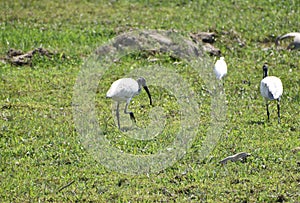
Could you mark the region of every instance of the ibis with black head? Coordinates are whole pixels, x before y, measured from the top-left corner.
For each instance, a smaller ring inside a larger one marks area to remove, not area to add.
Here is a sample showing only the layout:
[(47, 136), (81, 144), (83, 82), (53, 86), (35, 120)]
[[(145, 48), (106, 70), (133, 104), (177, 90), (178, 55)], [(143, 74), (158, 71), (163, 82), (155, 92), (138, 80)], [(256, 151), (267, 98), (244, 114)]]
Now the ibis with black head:
[(135, 123), (136, 122), (135, 117), (133, 112), (129, 111), (128, 110), (128, 106), (133, 97), (139, 94), (140, 93), (142, 88), (144, 88), (148, 96), (150, 101), (150, 105), (152, 105), (152, 100), (150, 92), (146, 84), (146, 82), (145, 78), (141, 77), (136, 80), (131, 78), (123, 78), (119, 79), (112, 83), (112, 84), (110, 88), (106, 94), (106, 97), (111, 99), (117, 102), (116, 117), (117, 117), (118, 127), (120, 129), (119, 108), (120, 101), (121, 102), (126, 102), (124, 113), (130, 115), (130, 119)]

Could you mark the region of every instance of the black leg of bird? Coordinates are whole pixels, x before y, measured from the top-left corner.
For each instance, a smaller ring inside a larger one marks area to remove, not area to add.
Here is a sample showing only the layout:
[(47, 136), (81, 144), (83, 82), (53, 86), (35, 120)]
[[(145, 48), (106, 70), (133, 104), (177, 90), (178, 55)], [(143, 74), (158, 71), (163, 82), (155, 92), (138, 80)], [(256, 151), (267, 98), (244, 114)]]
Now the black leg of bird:
[(135, 117), (133, 113), (134, 112), (129, 112), (130, 116), (130, 118), (135, 124), (136, 122)]
[(278, 98), (277, 100), (277, 104), (278, 118), (278, 124), (280, 124), (280, 98)]
[(128, 112), (127, 109), (130, 101), (126, 102), (126, 103), (124, 111), (125, 114), (129, 114), (130, 116), (130, 118), (135, 124), (136, 122), (133, 112)]
[(119, 102), (117, 102), (116, 114), (118, 127), (120, 130), (120, 125), (119, 112)]
[(269, 111), (268, 106), (268, 102), (266, 102), (266, 107), (268, 120), (269, 121), (270, 114)]

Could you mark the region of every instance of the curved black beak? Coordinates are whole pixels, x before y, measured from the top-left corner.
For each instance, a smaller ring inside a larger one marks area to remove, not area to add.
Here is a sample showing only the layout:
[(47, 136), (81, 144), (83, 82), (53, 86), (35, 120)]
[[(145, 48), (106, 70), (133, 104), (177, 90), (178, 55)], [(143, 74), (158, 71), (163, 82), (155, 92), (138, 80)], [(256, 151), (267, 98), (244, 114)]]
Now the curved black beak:
[(144, 88), (146, 92), (148, 95), (150, 101), (150, 105), (152, 105), (152, 100), (151, 95), (147, 86), (144, 86)]

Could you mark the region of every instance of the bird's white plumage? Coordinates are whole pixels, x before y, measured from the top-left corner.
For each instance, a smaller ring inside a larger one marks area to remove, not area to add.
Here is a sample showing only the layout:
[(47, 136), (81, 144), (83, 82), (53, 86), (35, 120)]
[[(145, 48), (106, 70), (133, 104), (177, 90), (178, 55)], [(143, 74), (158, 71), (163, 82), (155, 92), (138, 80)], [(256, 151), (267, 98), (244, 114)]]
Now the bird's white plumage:
[(261, 80), (260, 86), (260, 90), (261, 94), (265, 99), (270, 100), (278, 99), (282, 94), (283, 92), (283, 88), (281, 80), (277, 77), (273, 76), (268, 76)]
[(220, 59), (216, 61), (215, 65), (214, 66), (214, 72), (216, 76), (216, 78), (220, 80), (221, 79), (227, 74), (227, 65), (224, 59), (224, 57), (220, 57)]
[(288, 45), (287, 49), (300, 49), (300, 33), (298, 32), (290, 32), (292, 33), (288, 33), (278, 37), (277, 38), (275, 42), (276, 46), (277, 45), (279, 44), (279, 40), (282, 40), (286, 38), (294, 37), (294, 41)]
[(142, 77), (141, 77), (136, 80), (135, 80), (131, 78), (123, 78), (116, 81), (115, 80), (106, 94), (106, 98), (111, 98), (115, 101), (117, 102), (117, 106), (116, 113), (118, 124), (118, 128), (120, 129), (119, 109), (119, 105), (121, 101), (126, 101), (126, 103), (124, 111), (125, 114), (129, 114), (131, 119), (135, 122), (135, 117), (133, 112), (129, 111), (127, 111), (128, 106), (132, 98), (136, 95), (140, 93), (142, 87), (143, 87), (148, 95), (150, 101), (150, 105), (152, 105), (152, 102), (151, 95), (148, 88), (146, 84), (146, 80)]
[(268, 76), (268, 68), (267, 64), (264, 64), (263, 67), (263, 78), (261, 81), (260, 85), (260, 89), (261, 95), (265, 98), (266, 104), (266, 108), (268, 119), (269, 121), (270, 119), (270, 115), (268, 106), (269, 100), (277, 100), (277, 108), (278, 120), (278, 124), (280, 124), (280, 96), (281, 96), (283, 92), (283, 88), (282, 83), (280, 79), (274, 76)]
[(291, 37), (294, 37), (294, 42), (299, 42), (300, 38), (300, 33), (296, 32), (291, 32), (293, 33), (288, 33), (283, 35), (278, 38), (278, 40), (280, 40)]
[(130, 99), (139, 93), (140, 88), (138, 82), (135, 80), (131, 78), (121, 78), (123, 79), (116, 80), (111, 86), (106, 95), (106, 97), (111, 98), (116, 101), (126, 101)]

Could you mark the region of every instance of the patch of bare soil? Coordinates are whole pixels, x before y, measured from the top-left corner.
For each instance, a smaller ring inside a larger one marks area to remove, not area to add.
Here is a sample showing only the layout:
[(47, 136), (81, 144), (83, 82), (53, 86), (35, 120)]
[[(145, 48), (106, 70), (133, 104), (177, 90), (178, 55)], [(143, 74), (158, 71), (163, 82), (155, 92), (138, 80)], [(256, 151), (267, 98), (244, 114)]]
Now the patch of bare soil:
[(25, 53), (23, 51), (11, 48), (10, 48), (7, 53), (5, 57), (2, 60), (2, 62), (6, 63), (7, 62), (13, 65), (20, 66), (28, 65), (32, 65), (32, 60), (34, 55), (37, 55), (49, 57), (49, 58), (53, 56), (54, 53), (51, 52), (46, 49), (42, 48), (36, 48)]
[(128, 32), (121, 34), (115, 38), (113, 43), (103, 46), (99, 47), (95, 52), (99, 56), (107, 55), (108, 53), (113, 54), (123, 50), (130, 49), (139, 50), (143, 52), (149, 53), (150, 55), (160, 53), (170, 53), (173, 58), (178, 58), (201, 57), (206, 52), (212, 55), (219, 56), (221, 53), (219, 49), (215, 48), (211, 43), (215, 42), (214, 41), (214, 33), (199, 33), (190, 35), (191, 39), (187, 38), (180, 37), (175, 30), (162, 31), (150, 30), (135, 32)]

